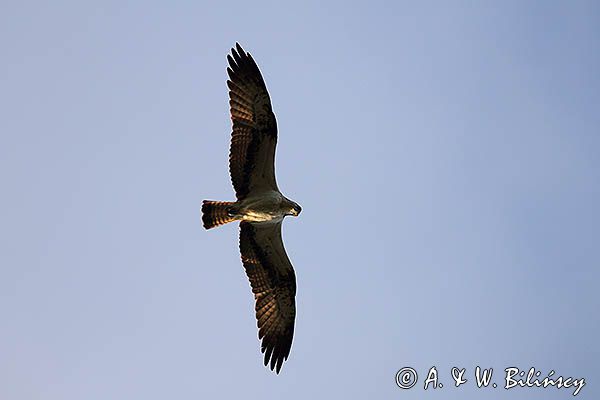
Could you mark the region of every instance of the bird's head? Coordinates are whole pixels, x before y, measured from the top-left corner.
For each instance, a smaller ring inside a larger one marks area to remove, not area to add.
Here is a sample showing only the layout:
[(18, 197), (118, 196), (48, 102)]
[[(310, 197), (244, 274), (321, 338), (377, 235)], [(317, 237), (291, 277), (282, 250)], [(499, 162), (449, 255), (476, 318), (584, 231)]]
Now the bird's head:
[(297, 216), (299, 215), (302, 209), (300, 205), (292, 201), (290, 201), (290, 207), (287, 213), (288, 215)]

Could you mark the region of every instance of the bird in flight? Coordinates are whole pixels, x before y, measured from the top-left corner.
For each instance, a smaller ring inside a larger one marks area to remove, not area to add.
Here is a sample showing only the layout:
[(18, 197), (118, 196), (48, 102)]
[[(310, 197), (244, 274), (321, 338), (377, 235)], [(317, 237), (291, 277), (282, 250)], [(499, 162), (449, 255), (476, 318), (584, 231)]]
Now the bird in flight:
[(202, 206), (202, 219), (204, 228), (208, 229), (231, 222), (240, 221), (239, 245), (242, 262), (255, 298), (255, 312), (258, 328), (258, 338), (262, 339), (261, 350), (264, 355), (264, 365), (278, 373), (284, 361), (288, 358), (292, 343), (296, 311), (295, 307), (296, 281), (293, 267), (287, 255), (282, 241), (281, 228), (285, 215), (298, 216), (302, 208), (280, 192), (276, 183), (274, 161), (277, 138), (277, 125), (266, 86), (257, 65), (250, 54), (245, 52), (238, 43), (227, 57), (229, 63), (228, 74), (229, 99), (232, 129), (229, 158), (229, 170), (237, 201), (229, 202), (204, 200)]

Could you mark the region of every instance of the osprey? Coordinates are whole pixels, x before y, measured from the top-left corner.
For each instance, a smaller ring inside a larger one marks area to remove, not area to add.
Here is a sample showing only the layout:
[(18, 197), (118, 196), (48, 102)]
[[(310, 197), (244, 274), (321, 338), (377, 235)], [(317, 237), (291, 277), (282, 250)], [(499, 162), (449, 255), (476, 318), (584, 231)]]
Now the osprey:
[(262, 339), (261, 350), (264, 355), (264, 365), (279, 373), (284, 360), (288, 358), (292, 343), (296, 311), (295, 306), (296, 284), (294, 269), (287, 255), (282, 241), (281, 226), (285, 216), (299, 216), (302, 207), (281, 194), (276, 183), (274, 161), (277, 138), (277, 127), (268, 92), (260, 72), (253, 58), (238, 43), (227, 57), (229, 64), (227, 71), (230, 79), (228, 80), (230, 112), (233, 124), (229, 157), (229, 170), (237, 201), (227, 202), (204, 200), (202, 206), (202, 219), (204, 228), (208, 229), (234, 221), (241, 221), (239, 243), (241, 258), (255, 298), (255, 311), (258, 328), (258, 338)]

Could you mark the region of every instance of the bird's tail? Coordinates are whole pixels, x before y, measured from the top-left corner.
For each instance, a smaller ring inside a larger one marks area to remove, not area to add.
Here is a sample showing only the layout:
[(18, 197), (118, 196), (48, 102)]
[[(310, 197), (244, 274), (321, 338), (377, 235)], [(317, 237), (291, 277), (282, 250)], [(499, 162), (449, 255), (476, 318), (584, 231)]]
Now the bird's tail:
[(209, 229), (234, 221), (238, 219), (233, 208), (234, 202), (225, 202), (204, 200), (202, 206), (202, 219), (204, 228)]

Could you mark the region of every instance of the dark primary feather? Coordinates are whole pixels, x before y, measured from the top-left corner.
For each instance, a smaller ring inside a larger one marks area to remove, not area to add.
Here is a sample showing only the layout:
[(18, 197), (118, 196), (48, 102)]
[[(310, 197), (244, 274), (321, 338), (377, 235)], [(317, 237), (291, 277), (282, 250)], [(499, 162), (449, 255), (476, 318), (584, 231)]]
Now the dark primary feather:
[(273, 224), (254, 224), (247, 222), (240, 222), (240, 248), (243, 264), (250, 282), (256, 303), (255, 308), (257, 323), (259, 330), (259, 337), (262, 341), (261, 350), (264, 354), (264, 364), (279, 373), (283, 362), (288, 358), (292, 343), (296, 311), (295, 306), (296, 283), (294, 270), (283, 246), (281, 235), (281, 223)]
[(227, 56), (229, 66), (227, 70), (229, 77), (227, 84), (229, 88), (230, 111), (233, 124), (229, 160), (230, 175), (238, 200), (245, 198), (253, 190), (261, 190), (266, 189), (277, 190), (274, 168), (274, 160), (277, 137), (277, 126), (275, 116), (272, 111), (270, 99), (267, 89), (258, 67), (249, 53), (245, 52), (240, 45), (236, 43), (236, 48), (231, 49), (232, 54)]

